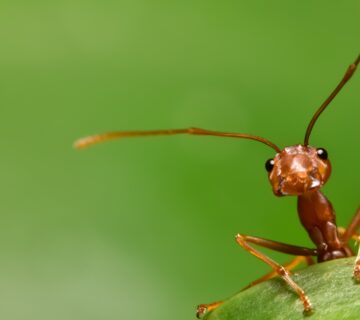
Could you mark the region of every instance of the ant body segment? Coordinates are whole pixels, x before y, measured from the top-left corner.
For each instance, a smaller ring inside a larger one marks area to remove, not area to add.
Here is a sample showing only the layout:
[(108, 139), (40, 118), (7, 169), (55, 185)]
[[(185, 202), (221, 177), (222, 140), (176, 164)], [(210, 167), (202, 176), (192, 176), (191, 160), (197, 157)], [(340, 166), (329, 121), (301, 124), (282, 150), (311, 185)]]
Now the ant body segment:
[[(196, 128), (144, 131), (130, 131), (112, 132), (83, 138), (75, 142), (75, 147), (80, 149), (96, 143), (119, 138), (147, 136), (184, 134), (240, 138), (258, 141), (270, 147), (276, 151), (275, 157), (267, 161), (265, 165), (273, 192), (277, 196), (283, 196), (290, 195), (297, 196), (297, 210), (302, 224), (316, 248), (308, 248), (296, 246), (256, 237), (240, 234), (236, 235), (236, 242), (247, 251), (270, 266), (273, 271), (248, 285), (245, 289), (275, 276), (280, 276), (293, 290), (297, 294), (303, 305), (305, 314), (311, 313), (312, 307), (310, 300), (302, 289), (291, 277), (289, 271), (302, 262), (306, 262), (308, 265), (313, 263), (312, 257), (316, 257), (318, 262), (322, 262), (345, 257), (356, 256), (348, 244), (349, 240), (353, 237), (360, 226), (360, 206), (357, 210), (348, 227), (344, 230), (337, 227), (334, 210), (331, 203), (320, 190), (330, 177), (331, 171), (331, 164), (326, 150), (322, 148), (316, 148), (309, 145), (310, 134), (318, 118), (352, 76), (360, 62), (360, 54), (355, 61), (348, 68), (343, 78), (313, 116), (306, 130), (304, 143), (286, 147), (282, 149), (272, 142), (264, 138), (249, 134), (220, 132)], [(251, 244), (296, 256), (291, 262), (284, 266), (279, 264), (256, 249)], [(197, 316), (199, 317), (221, 305), (222, 301), (199, 305), (197, 309)], [(354, 263), (353, 277), (355, 281), (360, 282), (360, 248)]]

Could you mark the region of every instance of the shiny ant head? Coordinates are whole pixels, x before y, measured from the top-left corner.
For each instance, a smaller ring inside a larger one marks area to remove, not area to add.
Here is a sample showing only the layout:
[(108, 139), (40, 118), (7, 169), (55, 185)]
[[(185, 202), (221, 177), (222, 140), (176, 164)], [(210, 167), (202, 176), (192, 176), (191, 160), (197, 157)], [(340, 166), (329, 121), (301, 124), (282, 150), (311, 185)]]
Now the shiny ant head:
[(275, 158), (267, 161), (265, 166), (269, 174), (269, 179), (273, 189), (274, 194), (278, 196), (289, 195), (300, 195), (308, 191), (319, 189), (325, 184), (329, 177), (331, 172), (331, 166), (330, 162), (327, 158), (327, 153), (325, 149), (302, 145), (296, 145), (287, 147), (280, 152), (276, 154)]
[(269, 174), (269, 179), (273, 189), (274, 194), (278, 196), (289, 195), (300, 195), (312, 190), (316, 190), (322, 187), (326, 182), (330, 176), (331, 172), (331, 165), (326, 150), (321, 148), (316, 148), (309, 146), (309, 139), (313, 128), (317, 120), (321, 114), (346, 83), (352, 76), (360, 62), (360, 54), (352, 65), (350, 65), (341, 81), (329, 96), (315, 113), (312, 118), (307, 128), (303, 146), (302, 144), (287, 147), (281, 151), (277, 146), (273, 147), (277, 152), (275, 158), (267, 161), (265, 166)]

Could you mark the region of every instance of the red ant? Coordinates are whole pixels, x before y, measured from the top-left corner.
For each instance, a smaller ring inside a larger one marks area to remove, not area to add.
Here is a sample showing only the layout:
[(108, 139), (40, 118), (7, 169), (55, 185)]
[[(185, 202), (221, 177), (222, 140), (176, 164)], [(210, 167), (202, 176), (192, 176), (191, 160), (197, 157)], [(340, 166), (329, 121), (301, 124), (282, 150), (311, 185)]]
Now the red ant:
[[(83, 148), (96, 143), (118, 138), (161, 135), (185, 134), (240, 138), (255, 140), (267, 145), (276, 151), (275, 157), (267, 161), (265, 165), (273, 191), (276, 196), (294, 195), (298, 197), (297, 208), (300, 220), (316, 247), (315, 249), (296, 246), (256, 237), (238, 234), (236, 238), (237, 243), (247, 251), (270, 266), (273, 271), (250, 284), (245, 289), (277, 275), (281, 277), (295, 292), (303, 304), (305, 314), (309, 314), (312, 310), (311, 304), (303, 289), (291, 278), (289, 271), (303, 261), (309, 264), (313, 264), (312, 257), (317, 257), (318, 262), (327, 261), (355, 255), (349, 246), (348, 241), (354, 236), (356, 231), (360, 226), (360, 206), (346, 230), (337, 227), (335, 219), (335, 212), (331, 203), (320, 190), (330, 177), (331, 167), (327, 151), (322, 148), (316, 148), (309, 145), (309, 138), (316, 121), (329, 104), (353, 75), (360, 61), (360, 54), (354, 63), (350, 65), (341, 81), (312, 117), (306, 131), (304, 143), (287, 147), (282, 150), (275, 144), (264, 138), (249, 134), (220, 132), (194, 128), (147, 131), (134, 131), (112, 132), (88, 137), (78, 140), (75, 144), (75, 148)], [(284, 267), (252, 247), (250, 243), (280, 252), (297, 256)], [(197, 312), (198, 317), (218, 307), (222, 301), (209, 304), (198, 305)], [(358, 251), (353, 272), (354, 281), (360, 281), (360, 250)]]

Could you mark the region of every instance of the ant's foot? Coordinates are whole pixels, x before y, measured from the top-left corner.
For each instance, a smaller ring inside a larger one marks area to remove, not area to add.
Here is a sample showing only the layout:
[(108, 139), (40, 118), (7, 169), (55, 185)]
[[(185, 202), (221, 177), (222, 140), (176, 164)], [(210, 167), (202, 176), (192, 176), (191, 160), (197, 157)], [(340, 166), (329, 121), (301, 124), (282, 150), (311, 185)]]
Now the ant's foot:
[(303, 313), (305, 316), (309, 316), (313, 314), (313, 310), (310, 300), (306, 295), (304, 298), (303, 304), (304, 302), (304, 309)]
[(200, 319), (207, 313), (207, 305), (205, 304), (201, 304), (197, 306), (196, 315), (197, 318)]
[(353, 274), (353, 278), (356, 283), (360, 283), (360, 265), (356, 264), (354, 268)]
[(312, 315), (314, 312), (312, 308), (311, 308), (307, 310), (304, 309), (303, 314), (303, 315), (307, 317)]
[(196, 317), (199, 319), (203, 317), (206, 313), (211, 311), (215, 309), (224, 302), (220, 301), (219, 301), (209, 304), (201, 304), (197, 306)]

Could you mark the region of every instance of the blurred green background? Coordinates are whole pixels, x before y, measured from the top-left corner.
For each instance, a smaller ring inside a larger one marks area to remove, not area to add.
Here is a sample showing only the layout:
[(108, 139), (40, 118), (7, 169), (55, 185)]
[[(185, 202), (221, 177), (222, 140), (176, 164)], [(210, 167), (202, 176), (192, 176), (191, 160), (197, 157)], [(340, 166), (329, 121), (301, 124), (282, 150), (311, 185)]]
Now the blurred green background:
[[(227, 297), (269, 270), (266, 266), (235, 245), (233, 237), (238, 232), (306, 246), (311, 244), (297, 217), (295, 197), (277, 199), (273, 196), (264, 167), (265, 161), (275, 155), (271, 149), (254, 141), (185, 136), (133, 139), (104, 144), (82, 151), (72, 149), (72, 142), (81, 136), (112, 130), (163, 129), (196, 126), (214, 130), (243, 132), (261, 135), (283, 146), (302, 142), (306, 127), (312, 115), (341, 78), (347, 67), (359, 53), (360, 3), (356, 0), (343, 2), (233, 1), (88, 0), (32, 1), (2, 0), (0, 6), (0, 71), (1, 131), (0, 272), (0, 318), (5, 319), (194, 319), (195, 305)], [(346, 225), (359, 203), (359, 162), (360, 74), (356, 74), (316, 124), (310, 144), (327, 148), (333, 164), (333, 177), (324, 189), (337, 211), (339, 224)], [(280, 263), (289, 260), (288, 256), (271, 253)]]

